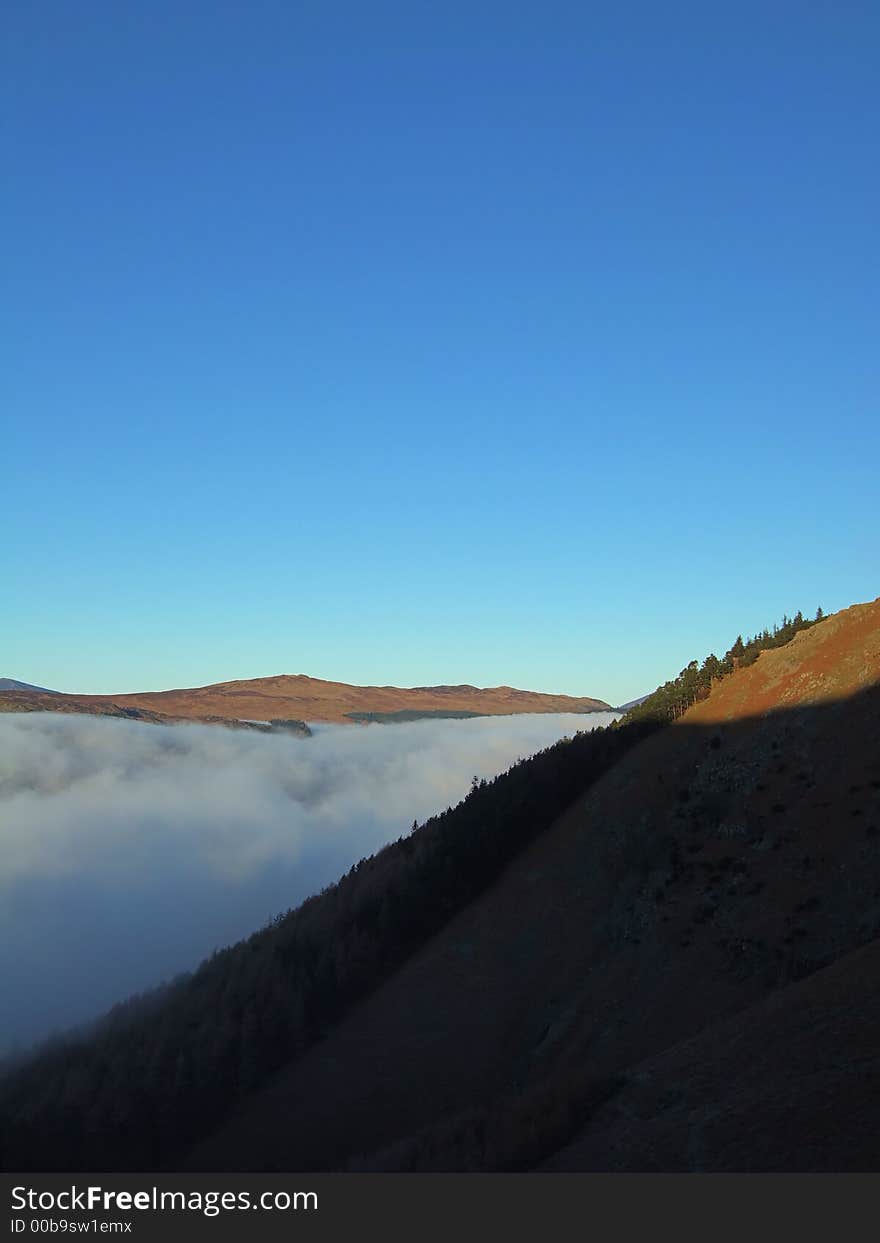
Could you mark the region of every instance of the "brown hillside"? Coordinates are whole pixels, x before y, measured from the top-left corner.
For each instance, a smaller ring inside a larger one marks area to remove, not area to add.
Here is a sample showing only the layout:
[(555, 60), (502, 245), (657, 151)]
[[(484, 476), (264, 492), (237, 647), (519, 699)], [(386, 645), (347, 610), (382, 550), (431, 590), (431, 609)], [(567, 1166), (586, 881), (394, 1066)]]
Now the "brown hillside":
[(481, 688), (466, 685), (409, 688), (356, 686), (316, 679), (300, 674), (225, 682), (198, 688), (104, 696), (76, 696), (77, 701), (87, 712), (104, 703), (139, 708), (187, 719), (203, 719), (209, 716), (255, 720), (289, 717), (313, 721), (346, 722), (348, 712), (445, 711), (466, 711), (486, 714), (582, 712), (609, 710), (609, 705), (598, 699), (524, 691), (509, 687)]
[(792, 1168), (865, 1168), (880, 1124), (880, 1076), (861, 1022), (876, 1025), (876, 952), (856, 953), (880, 936), (880, 673), (877, 602), (841, 612), (722, 682), (705, 703), (628, 754), (501, 875), (487, 893), (456, 916), (392, 977), (190, 1155), (195, 1169)]
[(736, 719), (794, 705), (816, 703), (847, 696), (876, 682), (880, 676), (880, 602), (880, 598), (870, 603), (856, 605), (831, 616), (809, 629), (800, 632), (784, 647), (763, 652), (754, 664), (714, 685), (710, 698), (694, 706), (686, 715), (688, 722), (699, 723)]
[(880, 1072), (880, 941), (875, 940), (832, 965), (772, 994), (754, 1006), (631, 1068), (617, 1093), (601, 1104), (576, 1140), (545, 1163), (550, 1170), (800, 1171), (877, 1171), (878, 1076)]

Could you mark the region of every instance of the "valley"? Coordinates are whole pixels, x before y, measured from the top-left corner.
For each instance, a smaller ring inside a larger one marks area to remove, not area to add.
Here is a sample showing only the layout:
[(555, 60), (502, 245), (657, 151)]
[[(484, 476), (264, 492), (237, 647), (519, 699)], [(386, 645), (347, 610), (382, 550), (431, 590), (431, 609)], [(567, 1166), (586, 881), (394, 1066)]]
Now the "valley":
[[(355, 865), (338, 882), (169, 987), (119, 1008), (90, 1037), (74, 1038), (0, 1080), (3, 1145), (18, 1169), (51, 1156), (55, 1168), (317, 1170), (684, 1170), (869, 1168), (880, 1105), (870, 1086), (880, 1022), (871, 1001), (880, 932), (880, 599), (823, 618), (731, 668), (671, 720), (644, 712), (649, 697), (618, 723), (562, 740), (489, 781), (475, 778), (465, 799)], [(47, 1093), (34, 1114), (36, 1083), (63, 1086), (70, 1075), (92, 1085), (81, 1104), (70, 1093), (63, 1126)], [(480, 720), (401, 724), (397, 729), (472, 729)]]

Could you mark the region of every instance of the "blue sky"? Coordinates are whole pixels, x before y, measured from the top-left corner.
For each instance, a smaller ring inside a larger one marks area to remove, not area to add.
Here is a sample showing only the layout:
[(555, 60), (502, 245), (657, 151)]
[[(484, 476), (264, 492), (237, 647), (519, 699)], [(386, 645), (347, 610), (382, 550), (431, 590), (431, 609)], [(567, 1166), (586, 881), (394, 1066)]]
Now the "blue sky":
[(797, 608), (833, 610), (878, 595), (878, 158), (880, 9), (874, 4), (268, 3), (11, 3), (4, 6), (0, 92), (3, 116), (5, 233), (0, 518), (0, 673), (68, 690), (121, 692), (291, 671), (362, 683), (498, 682), (620, 701), (648, 690), (687, 662)]

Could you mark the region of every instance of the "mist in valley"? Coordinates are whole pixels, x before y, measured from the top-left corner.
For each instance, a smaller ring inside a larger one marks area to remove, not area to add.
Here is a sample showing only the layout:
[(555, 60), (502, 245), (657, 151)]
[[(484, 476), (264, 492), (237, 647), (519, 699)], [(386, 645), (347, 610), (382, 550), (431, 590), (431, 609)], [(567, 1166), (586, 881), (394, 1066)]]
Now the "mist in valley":
[(611, 722), (614, 713), (584, 715), (528, 715), (367, 726), (318, 726), (312, 739), (276, 737), (192, 724), (167, 727), (98, 717), (34, 714), (0, 715), (0, 1053), (95, 1016), (113, 1003), (195, 966), (205, 955), (255, 930), (275, 915), (331, 883), (357, 861), (464, 796), (474, 775), (488, 779), (565, 735)]

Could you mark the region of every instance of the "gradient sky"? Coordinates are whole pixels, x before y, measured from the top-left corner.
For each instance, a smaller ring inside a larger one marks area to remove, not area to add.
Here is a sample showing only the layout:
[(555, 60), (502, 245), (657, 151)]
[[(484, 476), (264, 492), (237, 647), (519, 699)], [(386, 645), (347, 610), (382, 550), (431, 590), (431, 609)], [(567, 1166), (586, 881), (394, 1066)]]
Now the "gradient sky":
[(71, 2), (7, 0), (0, 23), (5, 227), (0, 524), (0, 674), (67, 690), (114, 692), (289, 672), (363, 683), (502, 683), (623, 700), (650, 689), (690, 660), (797, 609), (830, 611), (878, 595), (878, 159), (880, 8), (874, 3), (479, 3)]

